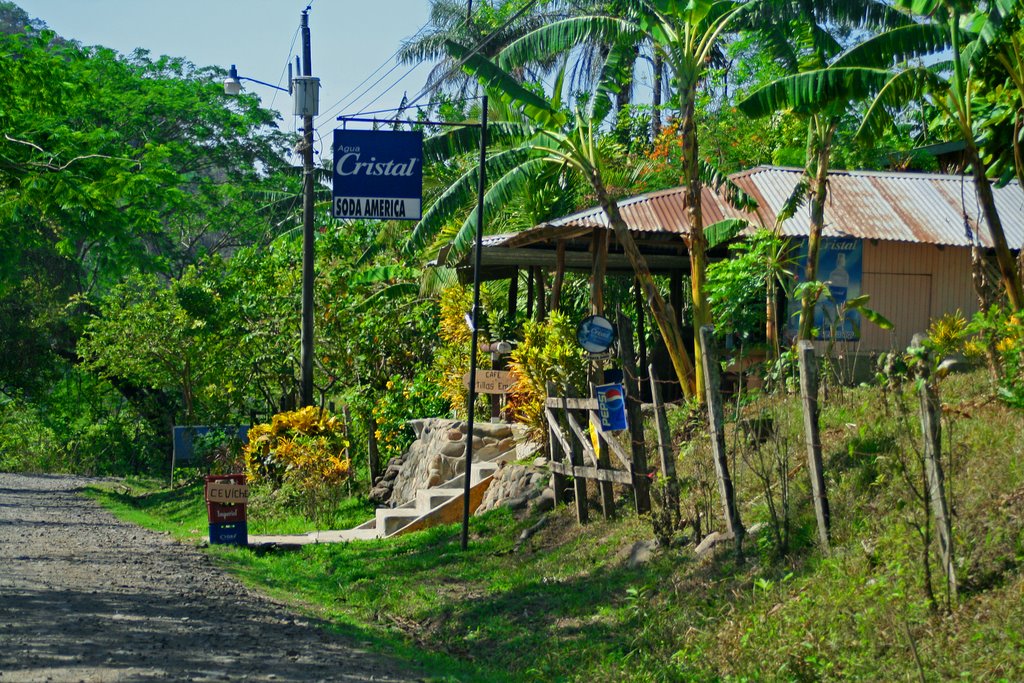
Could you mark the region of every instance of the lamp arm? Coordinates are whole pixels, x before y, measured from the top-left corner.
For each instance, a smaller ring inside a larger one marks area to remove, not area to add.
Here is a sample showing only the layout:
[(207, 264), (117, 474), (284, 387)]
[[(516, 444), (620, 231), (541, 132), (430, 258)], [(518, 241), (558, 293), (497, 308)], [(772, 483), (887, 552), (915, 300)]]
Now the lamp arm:
[(291, 88), (286, 88), (276, 85), (262, 81), (257, 79), (248, 77), (238, 76), (238, 80), (245, 80), (254, 82), (277, 90), (285, 92), (292, 93)]

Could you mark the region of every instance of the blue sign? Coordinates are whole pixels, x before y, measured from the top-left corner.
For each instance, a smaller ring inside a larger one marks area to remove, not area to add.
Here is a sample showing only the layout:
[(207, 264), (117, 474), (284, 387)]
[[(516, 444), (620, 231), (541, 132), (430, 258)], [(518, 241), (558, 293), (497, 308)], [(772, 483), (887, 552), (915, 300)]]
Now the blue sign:
[[(852, 238), (822, 238), (818, 262), (818, 278), (828, 286), (828, 294), (819, 299), (814, 312), (814, 326), (817, 331), (816, 339), (823, 340), (833, 339), (847, 341), (856, 341), (860, 339), (861, 317), (858, 311), (846, 310), (845, 303), (861, 295), (863, 249), (861, 240)], [(789, 301), (786, 332), (795, 338), (799, 328), (800, 299), (794, 298)], [(797, 283), (804, 282), (809, 244), (805, 238), (798, 249)]]
[(598, 402), (598, 412), (602, 431), (615, 431), (627, 429), (627, 424), (625, 400), (625, 393), (621, 384), (605, 384), (593, 388)]
[(401, 220), (419, 220), (422, 215), (422, 131), (334, 130), (333, 217), (338, 218)]
[(597, 315), (593, 315), (584, 319), (577, 328), (577, 341), (588, 352), (594, 354), (604, 353), (610, 348), (615, 338), (615, 328), (607, 318)]
[(173, 459), (175, 466), (193, 462), (195, 456), (193, 446), (194, 437), (201, 436), (214, 432), (223, 432), (225, 443), (236, 437), (243, 443), (247, 443), (249, 426), (216, 426), (196, 425), (194, 426), (174, 426), (172, 431), (173, 443)]

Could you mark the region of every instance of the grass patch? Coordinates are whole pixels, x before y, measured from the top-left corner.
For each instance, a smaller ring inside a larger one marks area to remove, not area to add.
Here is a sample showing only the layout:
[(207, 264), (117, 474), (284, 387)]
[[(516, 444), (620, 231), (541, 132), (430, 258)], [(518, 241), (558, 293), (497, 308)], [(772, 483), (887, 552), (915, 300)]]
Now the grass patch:
[[(901, 458), (913, 458), (916, 427), (900, 419), (896, 405), (871, 388), (848, 389), (823, 404), (822, 434), (833, 519), (833, 553), (825, 558), (814, 547), (813, 518), (799, 449), (791, 454), (792, 535), (784, 554), (768, 532), (750, 540), (747, 563), (737, 566), (727, 549), (697, 560), (689, 547), (662, 549), (647, 565), (628, 567), (631, 545), (652, 536), (650, 520), (626, 513), (579, 528), (570, 509), (555, 509), (542, 530), (516, 550), (520, 533), (538, 520), (500, 510), (472, 519), (470, 550), (461, 552), (457, 524), (392, 539), (261, 553), (245, 549), (215, 549), (219, 562), (249, 583), (337, 625), (340, 630), (380, 648), (423, 663), (441, 676), (467, 681), (719, 681), (918, 680), (1024, 681), (1024, 415), (987, 398), (984, 373), (953, 377), (942, 386), (944, 455), (955, 514), (955, 552), (962, 594), (951, 610), (944, 609), (941, 568), (929, 558), (935, 601), (928, 597), (921, 541), (917, 532), (920, 510), (901, 474)], [(103, 499), (135, 520), (175, 533), (205, 519), (199, 490), (107, 492)], [(734, 476), (747, 525), (768, 521), (763, 483), (750, 472), (754, 459), (740, 455)], [(697, 442), (685, 453), (694, 460), (709, 457)], [(743, 409), (758, 415), (771, 407), (755, 401)], [(799, 420), (777, 419), (783, 430)], [(713, 525), (721, 523), (716, 499)]]

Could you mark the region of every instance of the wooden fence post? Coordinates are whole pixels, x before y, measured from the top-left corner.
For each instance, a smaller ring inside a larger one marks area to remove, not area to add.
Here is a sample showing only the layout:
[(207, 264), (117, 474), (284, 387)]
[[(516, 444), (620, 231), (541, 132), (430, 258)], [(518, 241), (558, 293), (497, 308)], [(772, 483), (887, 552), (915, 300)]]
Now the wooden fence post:
[(804, 422), (804, 431), (807, 454), (808, 471), (810, 475), (812, 495), (817, 521), (819, 540), (824, 553), (830, 552), (830, 510), (824, 477), (819, 426), (818, 387), (818, 368), (815, 357), (813, 343), (808, 340), (801, 340), (798, 344), (800, 383)]
[(647, 477), (647, 460), (642, 417), (639, 379), (633, 344), (632, 327), (628, 318), (618, 309), (617, 314), (617, 325), (619, 334), (624, 386), (626, 395), (626, 404), (632, 459), (630, 471), (633, 483), (635, 507), (638, 515), (650, 511), (650, 500), (649, 481)]
[(663, 401), (661, 389), (654, 364), (650, 364), (648, 369), (658, 437), (658, 447), (661, 470), (664, 477), (675, 482), (676, 478), (675, 462), (671, 451), (671, 434)]
[(702, 326), (699, 331), (705, 382), (709, 427), (720, 494), (724, 508), (725, 519), (729, 533), (734, 536), (738, 562), (742, 560), (742, 544), (744, 532), (729, 471), (725, 445), (724, 422), (717, 355), (713, 338), (713, 326)]
[[(945, 494), (944, 474), (941, 462), (941, 407), (937, 393), (931, 383), (929, 369), (930, 355), (924, 350), (917, 366), (920, 402), (920, 416), (924, 441), (924, 461), (928, 486), (928, 497), (936, 523), (940, 550), (940, 557), (947, 582), (948, 594), (951, 601), (957, 600), (957, 582), (953, 561), (954, 557), (951, 519)], [(918, 348), (923, 347), (924, 335), (914, 335), (911, 347)]]
[[(545, 404), (545, 418), (549, 422), (548, 437), (549, 458), (551, 462), (560, 463), (571, 456), (562, 447), (561, 442), (556, 433), (554, 427), (551, 423), (555, 421), (553, 411)], [(566, 502), (566, 494), (568, 483), (565, 475), (553, 471), (551, 477), (551, 483), (554, 493), (554, 501), (556, 506)], [(556, 391), (554, 382), (547, 382), (547, 397), (553, 397)]]

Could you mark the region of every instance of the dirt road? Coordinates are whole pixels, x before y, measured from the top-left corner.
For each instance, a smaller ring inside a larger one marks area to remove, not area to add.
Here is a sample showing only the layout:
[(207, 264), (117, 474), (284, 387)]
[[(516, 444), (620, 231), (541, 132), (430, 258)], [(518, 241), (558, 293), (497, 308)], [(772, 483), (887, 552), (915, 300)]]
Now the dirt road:
[(127, 681), (150, 680), (203, 681), (420, 681), (423, 674), (404, 664), (365, 650), (251, 591), (213, 566), (202, 552), (165, 536), (121, 522), (91, 501), (75, 492), (88, 481), (69, 477), (0, 474), (0, 683), (31, 681)]

